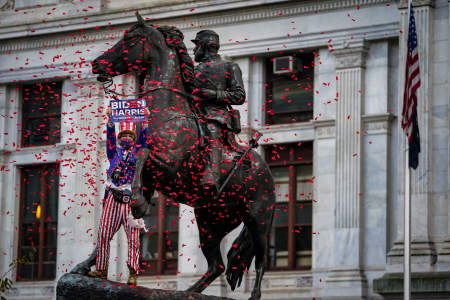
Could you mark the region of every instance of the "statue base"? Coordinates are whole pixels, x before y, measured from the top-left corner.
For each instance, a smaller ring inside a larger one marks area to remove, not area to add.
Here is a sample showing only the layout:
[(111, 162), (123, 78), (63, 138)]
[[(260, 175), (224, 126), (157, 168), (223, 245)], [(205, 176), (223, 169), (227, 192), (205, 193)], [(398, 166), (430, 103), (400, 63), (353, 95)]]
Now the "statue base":
[(57, 287), (57, 300), (77, 300), (82, 299), (87, 300), (122, 299), (145, 300), (183, 300), (187, 299), (194, 300), (231, 300), (230, 298), (226, 298), (214, 296), (210, 296), (186, 291), (170, 291), (154, 289), (150, 289), (138, 286), (134, 287), (125, 284), (78, 274), (67, 273), (58, 280)]

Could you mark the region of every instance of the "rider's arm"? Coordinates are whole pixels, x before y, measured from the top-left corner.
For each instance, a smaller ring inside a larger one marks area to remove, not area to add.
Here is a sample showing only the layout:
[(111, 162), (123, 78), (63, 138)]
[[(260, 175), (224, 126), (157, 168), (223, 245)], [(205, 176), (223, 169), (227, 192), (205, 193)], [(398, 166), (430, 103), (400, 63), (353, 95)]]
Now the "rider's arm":
[(245, 101), (246, 95), (243, 83), (242, 77), (242, 73), (239, 67), (236, 63), (230, 63), (227, 76), (229, 76), (227, 84), (227, 89), (224, 91), (217, 91), (217, 100), (220, 102), (224, 102), (231, 105), (242, 105)]

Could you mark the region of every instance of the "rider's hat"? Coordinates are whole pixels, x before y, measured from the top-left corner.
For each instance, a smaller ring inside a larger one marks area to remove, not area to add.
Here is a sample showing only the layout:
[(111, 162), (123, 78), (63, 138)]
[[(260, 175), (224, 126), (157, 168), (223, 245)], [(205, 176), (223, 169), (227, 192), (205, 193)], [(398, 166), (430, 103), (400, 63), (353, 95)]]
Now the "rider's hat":
[(210, 45), (215, 45), (218, 50), (220, 46), (219, 40), (219, 36), (215, 31), (211, 30), (200, 30), (196, 35), (195, 39), (194, 40), (190, 40), (196, 45), (201, 42), (206, 42)]
[(120, 139), (122, 134), (126, 134), (125, 133), (133, 135), (135, 142), (137, 139), (136, 128), (136, 124), (132, 122), (125, 121), (121, 121), (123, 122), (120, 122), (120, 131), (118, 135), (118, 139)]

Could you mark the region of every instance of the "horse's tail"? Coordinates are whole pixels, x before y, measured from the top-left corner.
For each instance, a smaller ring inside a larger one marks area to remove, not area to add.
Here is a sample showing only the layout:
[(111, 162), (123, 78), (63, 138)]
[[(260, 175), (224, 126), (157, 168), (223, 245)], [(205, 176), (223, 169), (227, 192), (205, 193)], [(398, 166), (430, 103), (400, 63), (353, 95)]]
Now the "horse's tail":
[(226, 276), (228, 283), (234, 292), (236, 285), (239, 287), (241, 283), (244, 272), (249, 269), (250, 266), (255, 255), (253, 240), (250, 232), (245, 224), (239, 235), (234, 241), (232, 246), (227, 255), (228, 261), (226, 273)]

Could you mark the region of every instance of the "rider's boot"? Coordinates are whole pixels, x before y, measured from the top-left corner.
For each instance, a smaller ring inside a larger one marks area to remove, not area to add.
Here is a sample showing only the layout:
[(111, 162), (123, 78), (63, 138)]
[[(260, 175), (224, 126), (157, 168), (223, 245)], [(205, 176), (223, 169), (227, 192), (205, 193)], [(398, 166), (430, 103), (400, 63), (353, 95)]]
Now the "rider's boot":
[(128, 266), (129, 272), (129, 276), (127, 282), (128, 286), (129, 285), (137, 286), (137, 273), (135, 269), (129, 265)]
[(220, 170), (221, 170), (220, 166), (222, 155), (222, 151), (220, 147), (214, 147), (214, 145), (210, 151), (210, 156), (207, 165), (205, 169), (205, 175), (201, 178), (201, 183), (205, 189), (212, 193), (212, 195), (216, 195), (220, 187)]

